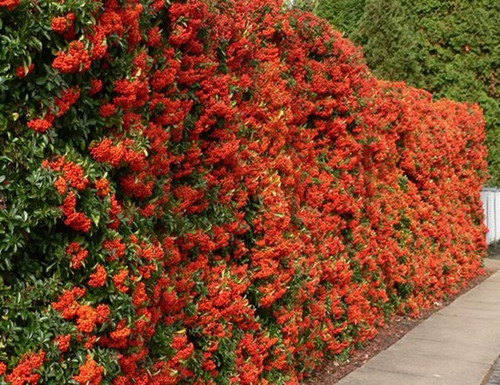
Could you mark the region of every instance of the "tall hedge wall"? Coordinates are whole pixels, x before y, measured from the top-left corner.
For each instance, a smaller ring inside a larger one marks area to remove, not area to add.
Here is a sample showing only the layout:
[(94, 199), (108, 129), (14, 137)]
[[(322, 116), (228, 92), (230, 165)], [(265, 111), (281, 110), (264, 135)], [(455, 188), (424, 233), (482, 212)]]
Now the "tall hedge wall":
[(433, 93), (434, 97), (444, 97), (459, 101), (477, 102), (485, 111), (487, 143), (489, 151), (489, 185), (500, 186), (500, 2), (495, 0), (446, 1), (436, 0), (318, 0), (314, 9), (316, 14), (327, 19), (357, 44), (361, 45), (368, 65), (375, 75), (388, 80), (402, 80), (413, 86), (423, 88)]
[(330, 356), (343, 354), (372, 336), (393, 312), (416, 312), (462, 287), (466, 281), (481, 272), (481, 256), (485, 247), (479, 189), (485, 178), (484, 125), (479, 107), (445, 100), (433, 102), (430, 93), (378, 80), (369, 73), (358, 50), (323, 21), (309, 14), (282, 11), (281, 5), (267, 0), (237, 1), (64, 0), (60, 1), (0, 0), (0, 382), (11, 384), (295, 384)]

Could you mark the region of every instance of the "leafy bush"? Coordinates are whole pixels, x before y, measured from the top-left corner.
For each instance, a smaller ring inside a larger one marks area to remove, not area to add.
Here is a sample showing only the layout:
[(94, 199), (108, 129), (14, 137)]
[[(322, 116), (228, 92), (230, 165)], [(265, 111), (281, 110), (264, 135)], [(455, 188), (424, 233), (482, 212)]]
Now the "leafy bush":
[[(330, 23), (350, 37), (352, 33), (356, 31), (358, 26), (359, 21), (363, 16), (365, 12), (365, 6), (368, 0), (316, 0), (314, 8), (310, 10), (320, 16), (327, 19)], [(395, 40), (391, 37), (390, 41)]]
[(500, 185), (500, 94), (499, 82), (500, 42), (500, 2), (492, 0), (454, 1), (426, 0), (416, 1), (402, 0), (318, 0), (315, 10), (316, 14), (327, 19), (357, 44), (361, 45), (368, 65), (375, 75), (388, 80), (402, 80), (413, 86), (426, 89), (438, 98), (444, 97), (459, 101), (477, 102), (484, 109), (486, 121), (487, 143), (489, 151), (489, 185)]
[(373, 78), (354, 47), (319, 18), (299, 12), (283, 12), (279, 4), (267, 1), (82, 1), (46, 2), (2, 0), (0, 4), (0, 137), (2, 152), (0, 159), (0, 381), (15, 384), (231, 384), (295, 384), (328, 357), (348, 353), (353, 346), (372, 337), (390, 314), (406, 311), (413, 313), (456, 290), (479, 272), (485, 244), (479, 190), (485, 178), (483, 119), (479, 107), (445, 100), (433, 102), (429, 93)]

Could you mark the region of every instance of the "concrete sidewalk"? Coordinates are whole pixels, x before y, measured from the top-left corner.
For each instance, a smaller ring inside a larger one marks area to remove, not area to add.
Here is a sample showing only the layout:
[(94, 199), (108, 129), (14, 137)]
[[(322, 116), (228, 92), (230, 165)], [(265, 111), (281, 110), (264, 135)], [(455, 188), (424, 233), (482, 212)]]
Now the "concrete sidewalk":
[(495, 381), (493, 373), (500, 371), (495, 364), (500, 352), (500, 260), (486, 260), (485, 264), (487, 269), (495, 272), (490, 277), (420, 324), (399, 341), (386, 350), (378, 354), (364, 365), (339, 381), (336, 385), (491, 385), (500, 383)]

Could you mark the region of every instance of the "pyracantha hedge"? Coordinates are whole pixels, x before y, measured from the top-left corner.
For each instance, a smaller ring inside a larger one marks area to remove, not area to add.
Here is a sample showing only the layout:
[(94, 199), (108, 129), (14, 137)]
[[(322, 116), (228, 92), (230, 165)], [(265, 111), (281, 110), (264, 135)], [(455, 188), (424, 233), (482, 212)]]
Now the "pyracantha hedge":
[(393, 312), (414, 312), (455, 291), (481, 271), (481, 256), (485, 248), (479, 189), (485, 178), (485, 153), (482, 115), (477, 106), (433, 100), (428, 93), (375, 79), (368, 71), (358, 50), (321, 20), (309, 14), (285, 11), (274, 1), (65, 0), (61, 1), (0, 0), (0, 382), (10, 384), (295, 384), (327, 358), (343, 354), (372, 336)]

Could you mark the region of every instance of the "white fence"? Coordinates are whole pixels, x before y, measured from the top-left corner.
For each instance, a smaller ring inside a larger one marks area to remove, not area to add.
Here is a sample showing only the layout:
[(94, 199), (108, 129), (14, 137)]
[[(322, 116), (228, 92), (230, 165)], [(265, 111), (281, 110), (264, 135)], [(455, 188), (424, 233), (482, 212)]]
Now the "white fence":
[(496, 188), (484, 188), (481, 192), (481, 199), (483, 204), (485, 215), (485, 224), (488, 228), (488, 232), (486, 236), (486, 241), (488, 245), (496, 242), (500, 240), (500, 189)]

